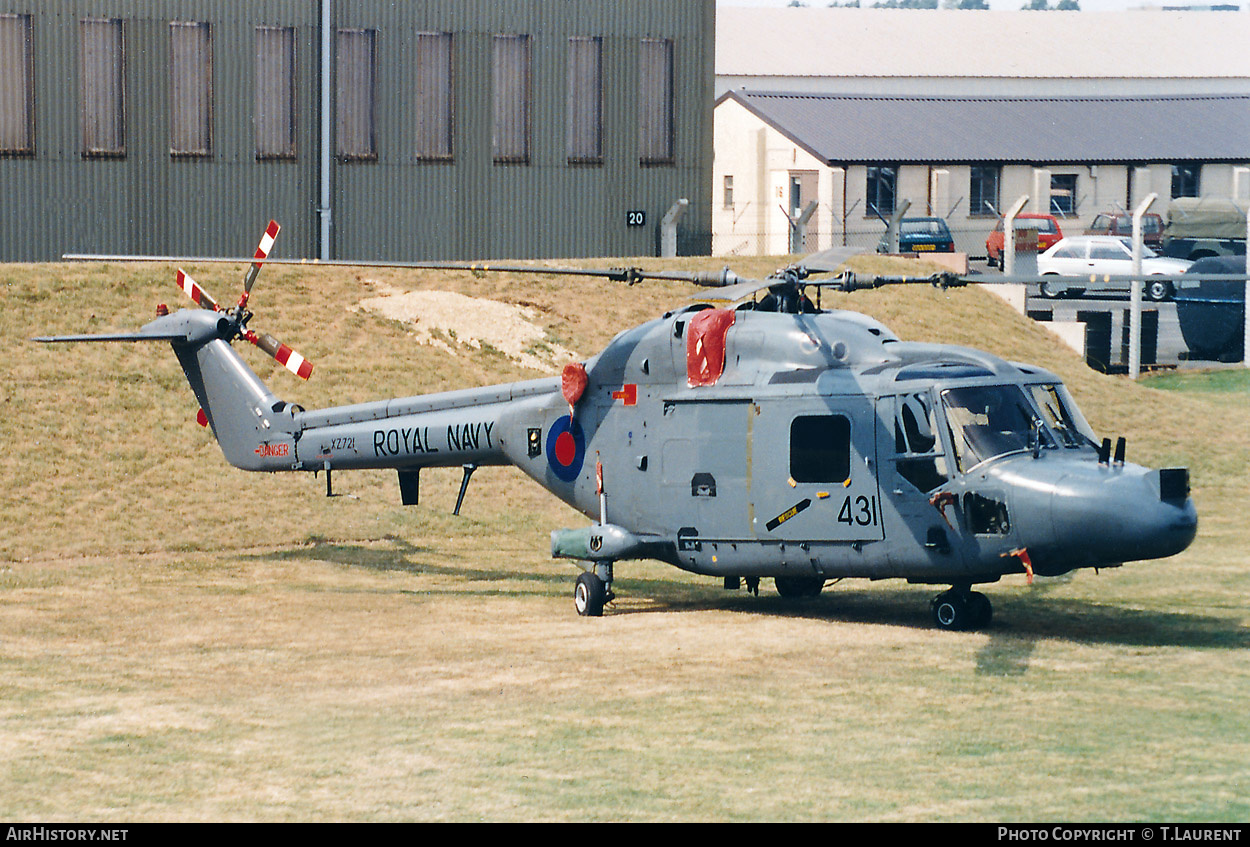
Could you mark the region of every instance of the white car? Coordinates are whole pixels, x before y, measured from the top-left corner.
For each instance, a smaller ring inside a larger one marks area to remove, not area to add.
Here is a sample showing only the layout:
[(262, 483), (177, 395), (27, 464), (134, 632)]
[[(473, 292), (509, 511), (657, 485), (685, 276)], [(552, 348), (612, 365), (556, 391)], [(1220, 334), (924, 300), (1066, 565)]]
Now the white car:
[[(1043, 282), (1040, 287), (1042, 295), (1049, 298), (1064, 296), (1077, 296), (1087, 290), (1101, 292), (1128, 291), (1128, 282), (1097, 282), (1089, 279), (1106, 275), (1127, 275), (1132, 273), (1132, 239), (1113, 236), (1071, 236), (1063, 239), (1037, 257), (1038, 271), (1042, 276), (1085, 277), (1080, 283), (1059, 279)], [(1190, 261), (1158, 256), (1153, 250), (1143, 245), (1142, 274), (1148, 276), (1166, 276), (1182, 274), (1191, 265)], [(1144, 293), (1147, 299), (1158, 301), (1171, 299), (1174, 289), (1173, 283), (1165, 279), (1151, 281), (1146, 279)]]

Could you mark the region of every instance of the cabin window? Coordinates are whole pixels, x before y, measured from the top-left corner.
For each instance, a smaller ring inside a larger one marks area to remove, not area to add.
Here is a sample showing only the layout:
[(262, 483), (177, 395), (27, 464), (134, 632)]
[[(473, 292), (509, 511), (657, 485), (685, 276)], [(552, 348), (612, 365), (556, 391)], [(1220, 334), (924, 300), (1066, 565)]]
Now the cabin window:
[(942, 449), (934, 404), (927, 393), (898, 396), (895, 425), (896, 467), (900, 476), (921, 491), (930, 491), (950, 479)]
[(849, 419), (840, 415), (811, 415), (797, 417), (792, 421), (790, 435), (790, 476), (796, 482), (844, 482), (850, 478), (850, 439), (851, 425)]

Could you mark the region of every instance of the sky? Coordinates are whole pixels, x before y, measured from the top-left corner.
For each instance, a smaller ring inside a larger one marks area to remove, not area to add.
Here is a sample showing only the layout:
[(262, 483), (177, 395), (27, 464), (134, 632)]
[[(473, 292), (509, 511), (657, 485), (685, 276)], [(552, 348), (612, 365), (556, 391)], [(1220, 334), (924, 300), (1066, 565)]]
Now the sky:
[[(1146, 5), (1162, 5), (1163, 0), (1079, 0), (1081, 11), (1114, 11), (1140, 7)], [(718, 6), (758, 6), (781, 7), (789, 5), (790, 0), (717, 0)], [(987, 0), (992, 10), (1012, 11), (1019, 10), (1026, 0)], [(828, 5), (829, 0), (802, 0), (808, 5), (814, 7), (823, 7)], [(1198, 3), (1204, 0), (1168, 0), (1168, 5), (1178, 5), (1182, 3)], [(1221, 2), (1234, 2), (1246, 9), (1248, 0), (1217, 0)], [(861, 0), (861, 6), (870, 7), (875, 0)], [(1051, 5), (1058, 1), (1052, 0)]]

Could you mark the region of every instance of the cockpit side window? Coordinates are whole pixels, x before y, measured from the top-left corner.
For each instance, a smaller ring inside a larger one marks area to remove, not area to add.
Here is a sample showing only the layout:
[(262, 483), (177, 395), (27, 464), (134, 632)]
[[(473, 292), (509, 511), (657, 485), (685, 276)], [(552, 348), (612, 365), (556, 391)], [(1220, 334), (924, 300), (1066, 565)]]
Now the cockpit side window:
[(896, 465), (899, 475), (921, 491), (930, 491), (949, 480), (947, 465), (940, 441), (936, 410), (929, 394), (919, 393), (897, 396), (895, 421)]

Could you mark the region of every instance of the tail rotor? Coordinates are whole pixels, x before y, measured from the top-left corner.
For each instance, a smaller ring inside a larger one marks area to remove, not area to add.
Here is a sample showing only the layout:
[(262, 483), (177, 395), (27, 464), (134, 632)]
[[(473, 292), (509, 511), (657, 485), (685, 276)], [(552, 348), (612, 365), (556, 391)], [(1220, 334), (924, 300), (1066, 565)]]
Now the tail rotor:
[(180, 267), (177, 272), (177, 284), (190, 299), (202, 308), (222, 313), (224, 317), (219, 323), (222, 336), (227, 343), (242, 338), (260, 349), (294, 374), (305, 380), (310, 378), (313, 366), (300, 354), (267, 333), (258, 333), (248, 328), (247, 324), (254, 315), (247, 308), (250, 294), (260, 270), (272, 249), (281, 226), (275, 221), (270, 220), (243, 280), (243, 290), (235, 307), (227, 312), (220, 307), (217, 301)]

